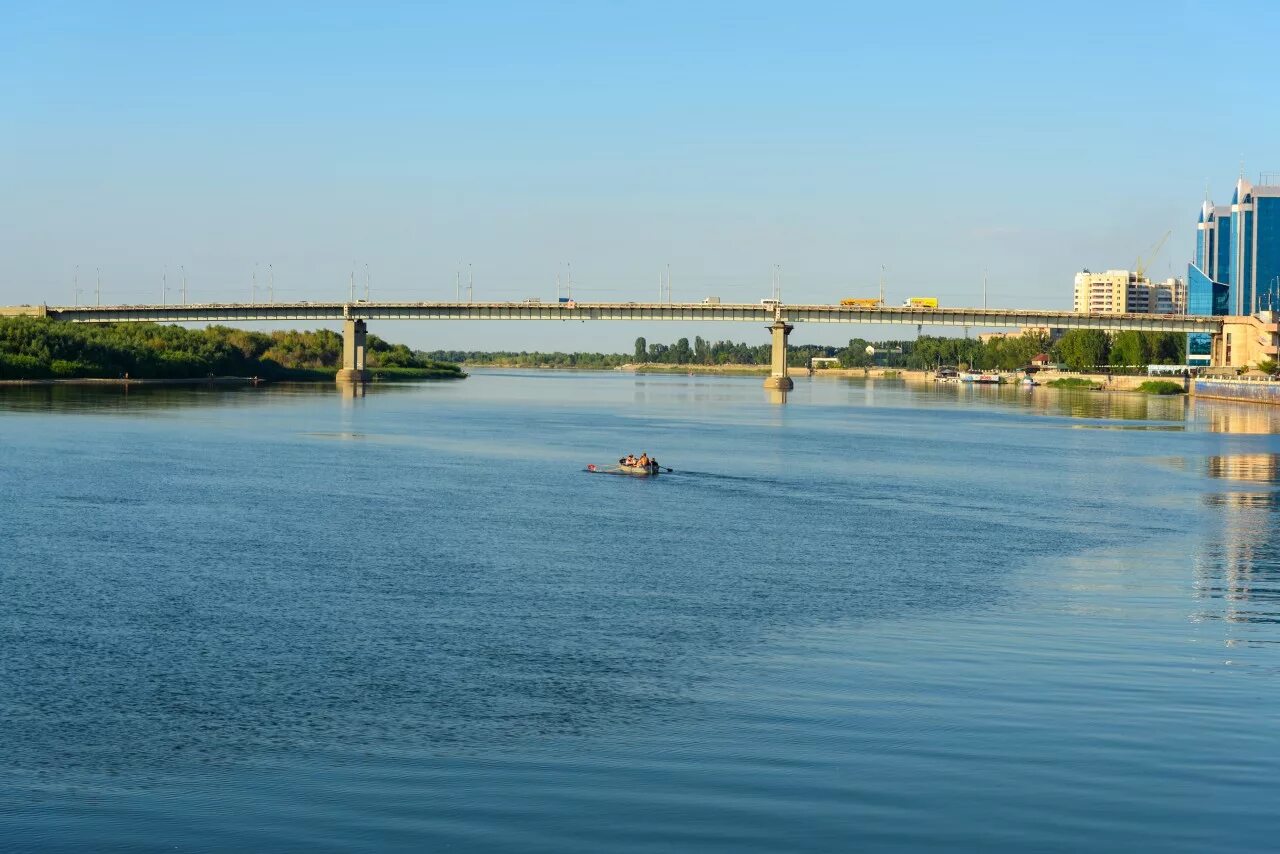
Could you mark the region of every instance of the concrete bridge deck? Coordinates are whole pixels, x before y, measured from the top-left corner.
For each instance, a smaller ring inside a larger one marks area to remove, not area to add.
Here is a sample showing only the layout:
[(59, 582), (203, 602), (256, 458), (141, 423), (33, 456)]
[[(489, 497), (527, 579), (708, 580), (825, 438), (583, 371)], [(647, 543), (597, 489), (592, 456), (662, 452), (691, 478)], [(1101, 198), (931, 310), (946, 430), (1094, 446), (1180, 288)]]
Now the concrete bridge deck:
[[(1253, 328), (1262, 321), (1254, 318), (1235, 318), (1249, 327), (1224, 335), (1230, 319), (1200, 316), (1133, 314), (1081, 314), (1067, 311), (973, 308), (858, 307), (825, 304), (572, 302), (432, 302), (351, 300), (332, 302), (273, 302), (89, 306), (34, 306), (0, 307), (0, 316), (35, 315), (73, 323), (212, 323), (304, 321), (342, 322), (344, 350), (339, 382), (365, 380), (365, 357), (368, 320), (650, 321), (756, 322), (767, 326), (772, 335), (772, 369), (765, 388), (784, 391), (792, 387), (786, 362), (787, 340), (796, 323), (897, 324), (924, 327), (1018, 327), (1211, 334), (1222, 365), (1264, 346), (1277, 353), (1275, 321), (1268, 316), (1261, 339)], [(1231, 341), (1239, 342), (1232, 352)]]
[(42, 314), (58, 320), (83, 323), (157, 322), (164, 323), (213, 322), (391, 320), (661, 321), (723, 322), (888, 324), (960, 327), (1042, 327), (1120, 331), (1221, 333), (1223, 323), (1220, 317), (1136, 314), (1110, 315), (1023, 309), (947, 308), (934, 309), (899, 307), (863, 308), (821, 304), (784, 304), (777, 307), (759, 304), (645, 303), (458, 302), (346, 301), (332, 302), (222, 303), (179, 305), (50, 306), (28, 307), (25, 313)]

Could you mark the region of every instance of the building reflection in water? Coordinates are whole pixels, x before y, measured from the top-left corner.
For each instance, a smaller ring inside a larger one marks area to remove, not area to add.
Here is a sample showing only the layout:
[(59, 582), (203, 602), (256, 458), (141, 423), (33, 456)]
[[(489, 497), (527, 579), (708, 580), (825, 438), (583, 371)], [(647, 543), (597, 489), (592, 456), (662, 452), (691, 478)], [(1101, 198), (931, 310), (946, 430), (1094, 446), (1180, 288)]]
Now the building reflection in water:
[(1208, 430), (1215, 433), (1249, 434), (1258, 435), (1280, 433), (1280, 407), (1252, 404), (1238, 404), (1220, 401), (1191, 398), (1191, 414), (1193, 418), (1205, 424)]
[[(1221, 535), (1210, 537), (1206, 547), (1197, 557), (1196, 582), (1198, 595), (1212, 605), (1197, 616), (1203, 619), (1219, 619), (1237, 629), (1228, 629), (1227, 643), (1272, 643), (1276, 641), (1252, 636), (1247, 630), (1252, 624), (1280, 624), (1280, 546), (1274, 537), (1280, 503), (1280, 490), (1264, 491), (1227, 491), (1205, 495), (1205, 504), (1221, 514)], [(1204, 463), (1208, 477), (1245, 483), (1275, 485), (1280, 481), (1280, 454), (1261, 453), (1208, 457)]]

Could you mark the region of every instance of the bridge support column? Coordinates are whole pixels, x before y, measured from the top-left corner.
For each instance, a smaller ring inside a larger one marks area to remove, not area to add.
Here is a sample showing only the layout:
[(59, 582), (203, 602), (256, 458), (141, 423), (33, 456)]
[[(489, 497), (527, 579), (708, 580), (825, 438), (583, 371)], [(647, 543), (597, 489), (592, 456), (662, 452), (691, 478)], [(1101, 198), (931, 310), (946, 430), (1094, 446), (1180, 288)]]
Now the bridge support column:
[(795, 386), (788, 374), (787, 357), (787, 338), (794, 327), (778, 319), (768, 328), (772, 334), (772, 347), (771, 374), (764, 382), (764, 387), (768, 389), (781, 390), (790, 390)]
[(341, 366), (336, 376), (337, 383), (359, 383), (368, 381), (368, 373), (365, 367), (367, 326), (363, 319), (344, 319), (343, 334), (343, 354)]

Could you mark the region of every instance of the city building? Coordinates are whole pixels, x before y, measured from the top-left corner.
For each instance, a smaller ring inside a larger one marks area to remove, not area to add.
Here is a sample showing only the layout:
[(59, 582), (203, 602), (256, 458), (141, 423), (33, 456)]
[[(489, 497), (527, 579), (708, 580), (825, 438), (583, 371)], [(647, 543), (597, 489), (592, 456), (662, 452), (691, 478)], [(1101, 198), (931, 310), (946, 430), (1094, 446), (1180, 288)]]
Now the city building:
[[(1230, 205), (1213, 205), (1209, 200), (1202, 204), (1197, 225), (1197, 237), (1193, 261), (1188, 266), (1188, 313), (1200, 315), (1253, 315), (1263, 311), (1280, 310), (1280, 183), (1264, 175), (1256, 186), (1242, 177), (1237, 180)], [(1188, 359), (1190, 363), (1208, 364), (1210, 356), (1209, 336), (1198, 334), (1188, 338)]]
[(979, 334), (978, 338), (981, 343), (985, 344), (995, 340), (1014, 339), (1029, 335), (1046, 338), (1049, 343), (1054, 343), (1067, 331), (1062, 328), (1043, 326), (1024, 326), (1015, 331), (988, 332)]
[(1187, 314), (1187, 286), (1184, 280), (1175, 277), (1171, 277), (1162, 282), (1151, 285), (1155, 300), (1153, 312), (1157, 314)]
[(1173, 314), (1186, 312), (1187, 292), (1185, 283), (1181, 279), (1171, 278), (1161, 283), (1154, 283), (1137, 273), (1126, 270), (1110, 270), (1096, 274), (1087, 269), (1075, 275), (1073, 310), (1082, 313), (1122, 314), (1139, 313)]

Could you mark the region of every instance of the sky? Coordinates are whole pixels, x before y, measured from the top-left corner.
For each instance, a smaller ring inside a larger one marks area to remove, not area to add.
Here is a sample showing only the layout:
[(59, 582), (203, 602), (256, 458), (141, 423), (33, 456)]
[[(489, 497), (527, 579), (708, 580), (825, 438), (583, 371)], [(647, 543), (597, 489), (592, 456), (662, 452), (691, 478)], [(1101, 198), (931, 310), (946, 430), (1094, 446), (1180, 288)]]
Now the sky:
[[(578, 300), (656, 300), (660, 274), (670, 267), (675, 300), (754, 301), (769, 296), (772, 270), (781, 269), (784, 302), (829, 302), (876, 294), (883, 269), (888, 301), (935, 295), (944, 306), (982, 305), (984, 271), (991, 306), (1070, 308), (1072, 277), (1080, 269), (1130, 268), (1172, 229), (1151, 274), (1184, 274), (1204, 193), (1225, 204), (1236, 176), (1280, 171), (1279, 71), (1247, 50), (1237, 52), (1241, 73), (1226, 74), (1233, 44), (1271, 45), (1280, 33), (1280, 8), (1261, 2), (892, 3), (322, 2), (118, 3), (0, 2), (0, 304), (92, 302), (99, 275), (102, 303), (156, 302), (175, 299), (184, 272), (190, 301), (247, 300), (272, 282), (275, 299), (345, 299), (352, 274), (374, 299), (452, 299), (457, 271), (474, 276), (475, 300), (556, 299), (556, 279), (571, 269)], [(636, 335), (663, 342), (694, 335), (765, 343), (765, 331), (739, 324), (385, 323), (371, 331), (425, 349), (629, 350)], [(851, 336), (910, 337), (914, 329), (798, 328), (792, 342), (837, 344)]]

